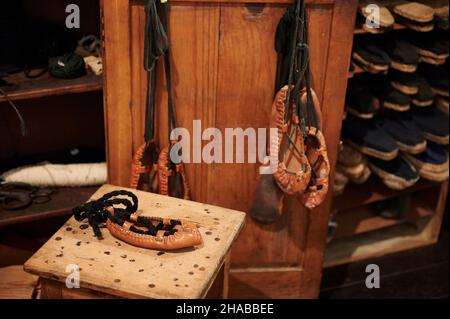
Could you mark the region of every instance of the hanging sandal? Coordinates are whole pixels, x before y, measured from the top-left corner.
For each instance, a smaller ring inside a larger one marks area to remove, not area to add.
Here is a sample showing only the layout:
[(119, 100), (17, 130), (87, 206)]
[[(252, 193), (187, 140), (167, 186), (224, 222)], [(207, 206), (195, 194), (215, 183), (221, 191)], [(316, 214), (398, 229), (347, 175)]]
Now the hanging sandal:
[(295, 111), (294, 103), (290, 103), (290, 107), (286, 107), (286, 101), (288, 93), (288, 87), (284, 86), (277, 94), (273, 104), (271, 120), (271, 127), (277, 128), (278, 132), (278, 141), (271, 140), (270, 145), (272, 154), (279, 153), (279, 161), (277, 169), (273, 174), (276, 182), (283, 192), (289, 195), (293, 195), (303, 192), (307, 187), (311, 174), (311, 169), (304, 152), (303, 136), (299, 127), (299, 121)]
[(160, 151), (157, 167), (157, 172), (159, 183), (159, 194), (173, 197), (182, 198), (188, 200), (190, 199), (190, 189), (187, 180), (183, 165), (180, 163), (175, 165), (170, 159), (170, 152), (167, 146)]
[(303, 105), (307, 105), (310, 109), (312, 103), (314, 108), (311, 112), (315, 111), (317, 122), (316, 126), (309, 125), (306, 129), (307, 134), (305, 138), (305, 153), (311, 167), (312, 174), (307, 188), (300, 196), (301, 201), (307, 208), (311, 209), (321, 204), (325, 198), (328, 192), (330, 167), (325, 139), (320, 129), (322, 126), (322, 120), (321, 111), (318, 99), (312, 88), (308, 94), (308, 88), (302, 95), (301, 100)]
[(158, 11), (155, 0), (145, 0), (145, 23), (144, 46), (144, 67), (147, 72), (147, 80), (145, 114), (145, 131), (144, 136), (145, 142), (135, 151), (131, 168), (130, 185), (131, 188), (145, 190), (151, 192), (158, 192), (157, 166), (159, 154), (159, 148), (155, 141), (155, 121), (156, 99), (157, 65), (159, 60), (168, 50), (168, 38), (162, 22), (159, 17)]
[[(195, 224), (189, 222), (184, 220), (155, 217), (140, 216), (136, 213), (138, 206), (138, 198), (131, 192), (120, 190), (105, 194), (100, 199), (89, 202), (73, 209), (73, 213), (76, 220), (80, 222), (87, 218), (90, 226), (93, 228), (94, 234), (97, 238), (102, 239), (102, 234), (100, 230), (100, 225), (105, 224), (108, 229), (113, 236), (125, 242), (134, 246), (151, 249), (166, 250), (172, 250), (201, 245), (203, 241), (201, 236)], [(113, 205), (122, 205), (126, 208), (118, 208)], [(117, 196), (126, 196), (131, 198), (131, 202), (129, 199)]]

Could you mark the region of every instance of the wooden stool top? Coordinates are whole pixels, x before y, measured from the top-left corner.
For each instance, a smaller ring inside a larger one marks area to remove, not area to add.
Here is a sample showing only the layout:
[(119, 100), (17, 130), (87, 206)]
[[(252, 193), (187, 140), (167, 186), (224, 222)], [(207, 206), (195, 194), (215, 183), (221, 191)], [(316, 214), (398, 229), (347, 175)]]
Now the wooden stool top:
[[(104, 240), (97, 240), (86, 221), (78, 222), (72, 217), (54, 234), (48, 242), (24, 264), (25, 270), (45, 278), (60, 281), (64, 283), (70, 272), (66, 272), (66, 267), (73, 263), (80, 267), (80, 286), (120, 297), (173, 298), (201, 298), (206, 295), (220, 268), (226, 255), (244, 223), (245, 213), (195, 202), (128, 189), (138, 195), (139, 203), (138, 213), (148, 216), (182, 218), (196, 223), (204, 241), (203, 245), (192, 248), (165, 252), (134, 247), (113, 237), (106, 228), (101, 228)], [(96, 199), (111, 191), (125, 188), (104, 184), (90, 199)]]

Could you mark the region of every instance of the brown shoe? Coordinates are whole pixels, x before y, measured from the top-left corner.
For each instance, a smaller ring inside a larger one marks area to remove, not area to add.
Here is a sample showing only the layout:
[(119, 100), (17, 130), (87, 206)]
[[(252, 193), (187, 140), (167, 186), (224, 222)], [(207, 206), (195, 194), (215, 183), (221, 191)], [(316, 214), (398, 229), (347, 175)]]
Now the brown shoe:
[(278, 141), (270, 140), (271, 153), (276, 152), (279, 154), (279, 161), (277, 169), (273, 174), (276, 182), (283, 192), (290, 195), (301, 193), (305, 190), (309, 182), (311, 175), (311, 168), (305, 153), (305, 148), (302, 134), (298, 125), (298, 119), (295, 113), (295, 109), (292, 97), (288, 110), (285, 105), (288, 87), (284, 86), (277, 94), (273, 104), (270, 127), (278, 129)]
[[(151, 192), (156, 192), (158, 188), (157, 165), (152, 158), (153, 157), (158, 158), (158, 147), (154, 142), (150, 142), (148, 145), (145, 143), (138, 148), (134, 155), (131, 169), (130, 184), (130, 188), (143, 190)], [(144, 155), (146, 157), (144, 160)]]
[[(134, 246), (151, 249), (166, 250), (171, 250), (200, 245), (204, 242), (195, 224), (184, 220), (178, 220), (156, 217), (137, 216), (137, 214), (132, 214), (129, 221), (123, 221), (122, 225), (107, 219), (106, 226), (113, 236), (125, 242)], [(156, 235), (148, 234), (149, 229), (146, 227), (150, 223), (156, 230)], [(111, 206), (108, 210), (111, 214), (114, 214), (114, 210)]]
[[(321, 204), (325, 198), (328, 191), (330, 167), (325, 139), (320, 129), (322, 126), (322, 121), (321, 110), (318, 99), (314, 91), (312, 91), (312, 102), (316, 112), (318, 121), (318, 127), (306, 127), (307, 134), (305, 140), (305, 152), (312, 171), (311, 178), (307, 188), (300, 196), (301, 201), (307, 208), (311, 209)], [(307, 94), (305, 91), (302, 95), (301, 100), (303, 105), (307, 105)]]
[[(169, 157), (169, 152), (168, 147), (164, 147), (161, 151), (159, 155), (158, 162), (158, 168), (159, 194), (164, 195), (180, 198), (186, 199), (190, 199), (190, 190), (185, 173), (184, 169), (183, 164), (171, 164)], [(174, 166), (173, 168), (170, 166)]]

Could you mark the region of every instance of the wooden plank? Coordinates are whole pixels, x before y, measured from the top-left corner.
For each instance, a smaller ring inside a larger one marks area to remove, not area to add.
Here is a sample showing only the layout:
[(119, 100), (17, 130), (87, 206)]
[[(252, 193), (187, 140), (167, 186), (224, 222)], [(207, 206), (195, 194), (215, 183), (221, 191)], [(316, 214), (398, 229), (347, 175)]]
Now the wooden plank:
[(393, 226), (352, 236), (341, 238), (337, 238), (330, 243), (327, 248), (325, 258), (324, 267), (329, 267), (341, 264), (349, 263), (358, 260), (380, 256), (433, 243), (437, 241), (437, 234), (429, 235), (430, 231), (439, 221), (435, 220), (441, 216), (442, 212), (435, 209), (436, 198), (438, 194), (430, 190), (429, 192), (412, 198), (410, 213), (406, 219), (409, 223), (403, 223)]
[[(273, 36), (279, 20), (286, 9), (282, 6), (264, 6), (235, 4), (237, 5), (221, 6), (218, 79), (217, 89), (216, 128), (224, 132), (226, 128), (268, 128), (272, 102), (276, 63), (276, 56), (273, 46)], [(299, 262), (301, 250), (301, 242), (304, 235), (301, 220), (304, 215), (299, 212), (300, 203), (296, 200), (293, 206), (286, 204), (283, 214), (277, 222), (271, 225), (262, 225), (249, 218), (233, 249), (232, 267), (255, 267), (263, 265), (291, 265)], [(258, 163), (239, 163), (223, 164), (213, 164), (209, 183), (208, 202), (249, 212), (258, 176)], [(250, 254), (256, 249), (259, 254)]]
[(12, 211), (4, 210), (0, 207), (0, 227), (13, 224), (22, 223), (49, 218), (59, 216), (70, 215), (72, 208), (86, 201), (98, 189), (97, 185), (92, 187), (76, 187), (70, 188), (68, 187), (55, 189), (49, 202), (41, 204), (33, 204), (26, 208)]
[[(333, 14), (330, 26), (330, 38), (324, 83), (322, 104), (323, 124), (323, 130), (326, 141), (331, 168), (330, 189), (332, 189), (334, 168), (336, 162), (339, 139), (343, 115), (345, 97), (353, 37), (353, 31), (356, 14), (357, 1), (340, 0), (333, 3)], [(305, 254), (300, 267), (305, 270), (301, 277), (300, 296), (314, 298), (318, 296), (324, 252), (326, 245), (326, 237), (328, 226), (329, 215), (332, 205), (332, 191), (329, 191), (327, 198), (322, 205), (308, 214), (309, 221), (305, 228), (308, 232), (305, 247)]]
[[(132, 191), (138, 196), (141, 214), (148, 216), (157, 216), (187, 219), (197, 224), (204, 241), (203, 245), (192, 249), (162, 252), (138, 248), (119, 241), (104, 228), (102, 232), (104, 240), (94, 238), (91, 229), (83, 229), (74, 218), (69, 219), (32, 258), (23, 265), (26, 271), (37, 274), (41, 277), (64, 283), (67, 275), (65, 267), (69, 264), (77, 264), (81, 269), (81, 287), (119, 297), (178, 298), (200, 298), (206, 295), (226, 257), (229, 250), (244, 222), (245, 213), (209, 205), (138, 191)], [(118, 187), (104, 184), (92, 197), (94, 199)]]
[(376, 210), (370, 206), (362, 206), (364, 207), (354, 208), (349, 211), (339, 212), (336, 219), (338, 226), (336, 233), (333, 240), (340, 238), (368, 232), (395, 225), (405, 222), (405, 220), (386, 219), (376, 214)]
[[(362, 28), (363, 27), (358, 26), (356, 28), (355, 26), (354, 33), (355, 35), (362, 34), (369, 34), (369, 32)], [(402, 30), (407, 28), (407, 27), (401, 24), (397, 23), (395, 23), (392, 30), (386, 32), (388, 32), (396, 30)], [(383, 32), (382, 34), (384, 34)]]
[(369, 258), (382, 256), (409, 249), (417, 248), (435, 243), (437, 240), (430, 240), (423, 238), (422, 233), (409, 224), (404, 224), (379, 231), (362, 234), (363, 238), (356, 239), (352, 237), (334, 241), (327, 248), (324, 263), (324, 267), (330, 267), (348, 263)]
[(0, 268), (0, 299), (32, 299), (38, 279), (38, 277), (34, 275), (24, 272), (22, 265), (16, 265)]
[[(60, 79), (52, 77), (47, 73), (39, 78), (33, 79), (27, 79), (23, 73), (16, 73), (3, 78), (6, 81), (12, 85), (10, 86), (6, 86), (2, 88), (11, 100), (15, 101), (19, 100), (52, 96), (64, 95), (65, 94), (99, 91), (103, 89), (102, 77), (89, 73), (81, 77), (73, 79)], [(0, 102), (5, 102), (7, 98), (3, 95), (0, 95)]]
[(302, 270), (297, 267), (291, 267), (289, 268), (245, 269), (232, 269), (230, 273), (230, 298), (252, 298), (264, 299), (273, 298), (295, 298), (300, 294), (299, 290), (299, 280), (301, 277)]
[[(201, 120), (202, 129), (215, 126), (215, 114), (217, 78), (219, 23), (219, 8), (217, 4), (211, 4), (207, 3), (195, 6), (178, 3), (169, 7), (169, 21), (172, 70), (173, 95), (177, 126), (187, 128), (192, 134), (193, 120)], [(143, 56), (143, 33), (145, 20), (143, 7), (140, 3), (131, 6), (132, 24), (131, 31), (133, 40), (131, 44), (132, 54), (132, 113), (134, 125), (132, 129), (133, 139), (133, 150), (137, 149), (143, 142), (145, 111), (146, 85), (147, 74), (142, 66)], [(202, 202), (207, 202), (208, 184), (208, 179), (212, 166), (205, 163), (189, 163), (185, 165), (193, 199)], [(161, 147), (167, 145), (167, 98), (164, 73), (164, 68), (160, 65), (158, 72), (157, 99), (156, 138)], [(191, 162), (193, 162), (193, 155), (191, 151)], [(194, 26), (186, 29), (186, 25)]]
[(361, 185), (350, 183), (346, 186), (344, 193), (334, 198), (334, 208), (339, 211), (346, 210), (373, 203), (406, 194), (428, 189), (430, 188), (439, 186), (438, 183), (422, 179), (419, 180), (415, 185), (403, 190), (394, 190), (389, 188), (382, 183), (380, 179), (376, 178), (371, 178), (361, 186)]
[(131, 99), (130, 63), (131, 59), (130, 54), (130, 9), (128, 0), (108, 0), (101, 3), (101, 7), (103, 26), (103, 40), (106, 48), (103, 54), (104, 76), (105, 79), (104, 84), (105, 92), (104, 96), (105, 114), (106, 142), (107, 149), (108, 177), (108, 182), (118, 185), (128, 185), (130, 170), (132, 159), (132, 132)]

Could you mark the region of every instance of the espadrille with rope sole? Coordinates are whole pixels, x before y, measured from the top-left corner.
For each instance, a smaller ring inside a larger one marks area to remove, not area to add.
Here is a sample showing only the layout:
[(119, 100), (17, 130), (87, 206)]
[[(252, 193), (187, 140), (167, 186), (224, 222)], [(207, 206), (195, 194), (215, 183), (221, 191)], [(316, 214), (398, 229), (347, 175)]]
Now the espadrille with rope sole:
[(397, 157), (390, 161), (381, 161), (373, 158), (369, 158), (369, 166), (373, 173), (382, 179), (383, 183), (390, 188), (397, 190), (402, 190), (412, 186), (421, 178), (417, 174), (417, 172), (413, 165), (403, 158), (401, 157)]

